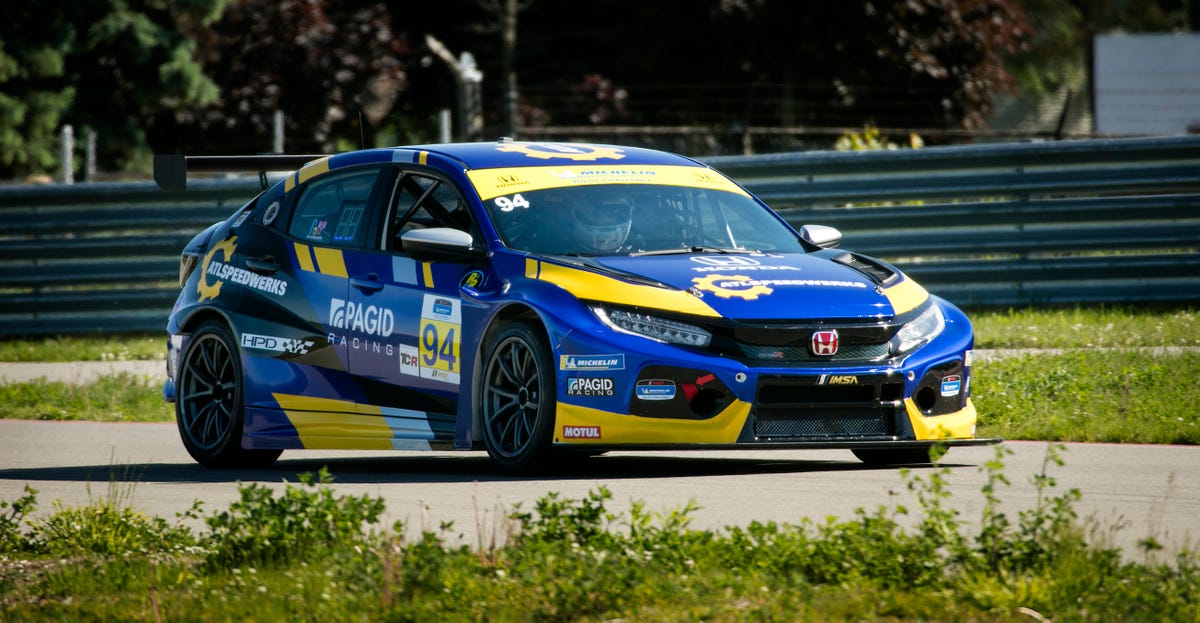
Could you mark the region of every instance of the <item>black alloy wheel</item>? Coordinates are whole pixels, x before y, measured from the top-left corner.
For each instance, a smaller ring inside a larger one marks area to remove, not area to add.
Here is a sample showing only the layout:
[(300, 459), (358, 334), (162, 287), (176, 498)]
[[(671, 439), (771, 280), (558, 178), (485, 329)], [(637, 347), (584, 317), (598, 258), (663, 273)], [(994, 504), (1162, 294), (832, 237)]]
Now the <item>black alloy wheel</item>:
[(502, 328), (488, 344), (480, 395), (480, 402), (485, 446), (492, 461), (503, 469), (514, 472), (526, 471), (539, 465), (549, 453), (555, 414), (555, 380), (549, 347), (543, 334), (526, 322), (515, 322)]
[(242, 396), (243, 377), (240, 358), (236, 344), (227, 328), (219, 322), (207, 321), (193, 333), (180, 367), (177, 380), (176, 417), (182, 441), (189, 454), (200, 464), (210, 467), (263, 467), (275, 462), (282, 450), (248, 450), (241, 447), (244, 410)]

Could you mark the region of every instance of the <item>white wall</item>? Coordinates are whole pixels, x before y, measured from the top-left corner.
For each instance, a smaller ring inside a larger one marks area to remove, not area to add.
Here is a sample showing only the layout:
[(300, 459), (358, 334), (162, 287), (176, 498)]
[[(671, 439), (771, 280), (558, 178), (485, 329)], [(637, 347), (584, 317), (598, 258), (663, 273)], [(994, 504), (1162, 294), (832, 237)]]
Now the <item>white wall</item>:
[(1176, 34), (1127, 34), (1097, 35), (1095, 42), (1095, 120), (1097, 133), (1124, 135), (1168, 135), (1185, 133), (1190, 124), (1200, 124), (1200, 33)]

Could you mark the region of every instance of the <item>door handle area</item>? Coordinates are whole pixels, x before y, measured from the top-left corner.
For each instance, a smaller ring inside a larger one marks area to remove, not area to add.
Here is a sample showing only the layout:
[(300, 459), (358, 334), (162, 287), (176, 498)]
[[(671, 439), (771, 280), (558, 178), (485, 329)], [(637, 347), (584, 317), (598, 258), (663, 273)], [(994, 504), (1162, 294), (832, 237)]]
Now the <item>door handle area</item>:
[(351, 285), (365, 292), (373, 292), (381, 290), (384, 285), (378, 278), (376, 274), (372, 273), (367, 275), (365, 278), (361, 277), (355, 277), (350, 280)]
[(247, 268), (254, 272), (264, 275), (272, 275), (276, 273), (280, 270), (280, 265), (275, 261), (274, 257), (268, 255), (261, 258), (248, 258), (246, 261)]

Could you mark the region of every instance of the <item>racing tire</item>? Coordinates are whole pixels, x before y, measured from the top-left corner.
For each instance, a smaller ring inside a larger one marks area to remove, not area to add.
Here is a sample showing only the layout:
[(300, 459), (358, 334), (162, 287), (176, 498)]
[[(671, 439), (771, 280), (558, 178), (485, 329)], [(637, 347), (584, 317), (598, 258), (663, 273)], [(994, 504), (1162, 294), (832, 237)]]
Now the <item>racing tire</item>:
[(928, 446), (924, 447), (852, 449), (853, 454), (861, 461), (866, 464), (879, 466), (898, 465), (927, 464), (932, 463), (930, 452), (932, 448)]
[(545, 335), (530, 323), (517, 321), (500, 328), (487, 343), (480, 395), (480, 409), (484, 444), (490, 459), (503, 470), (514, 473), (526, 472), (543, 465), (550, 452), (556, 405), (555, 375), (549, 347)]
[(185, 448), (198, 463), (212, 468), (252, 468), (270, 466), (283, 450), (250, 450), (241, 447), (244, 422), (243, 379), (240, 354), (228, 328), (219, 321), (204, 322), (193, 334), (179, 368), (178, 393), (175, 403), (177, 425)]

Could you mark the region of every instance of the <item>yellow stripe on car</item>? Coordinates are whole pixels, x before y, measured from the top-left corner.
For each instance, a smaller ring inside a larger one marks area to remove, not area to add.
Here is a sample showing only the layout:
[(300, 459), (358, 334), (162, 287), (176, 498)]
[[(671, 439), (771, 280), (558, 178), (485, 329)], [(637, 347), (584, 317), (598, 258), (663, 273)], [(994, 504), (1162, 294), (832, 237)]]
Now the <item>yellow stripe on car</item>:
[(567, 267), (547, 262), (536, 262), (537, 266), (531, 267), (527, 259), (526, 275), (535, 274), (536, 278), (562, 287), (579, 299), (623, 303), (635, 303), (641, 306), (707, 317), (721, 317), (718, 312), (690, 293), (674, 289), (631, 283), (589, 271)]
[[(728, 444), (736, 442), (750, 413), (751, 404), (736, 400), (716, 416), (703, 420), (690, 420), (643, 417), (619, 414), (571, 404), (558, 403), (553, 439), (555, 443), (635, 444), (639, 443), (694, 444)], [(597, 435), (573, 440), (563, 433), (564, 429), (598, 429)]]
[(921, 285), (906, 277), (901, 282), (883, 291), (893, 308), (895, 314), (900, 314), (915, 309), (928, 299), (928, 293)]
[(904, 401), (908, 417), (912, 426), (917, 440), (962, 439), (974, 439), (977, 414), (972, 401), (968, 398), (966, 407), (960, 411), (942, 415), (924, 416), (910, 398)]
[(380, 416), (377, 408), (371, 413), (353, 413), (360, 406), (350, 401), (281, 394), (273, 394), (276, 400), (297, 432), (305, 449), (329, 449), (340, 448), (392, 450), (393, 432)]
[(317, 265), (321, 274), (344, 278), (348, 278), (348, 273), (346, 268), (342, 251), (339, 249), (335, 249), (319, 247), (313, 247), (313, 252), (315, 256)]
[(316, 272), (316, 269), (309, 246), (297, 242), (293, 243), (300, 269), (307, 272)]
[(668, 165), (575, 165), (569, 166), (524, 167), (470, 170), (466, 173), (482, 199), (486, 201), (499, 196), (550, 188), (607, 184), (652, 184), (721, 190), (749, 196), (741, 187), (716, 171), (703, 167)]

